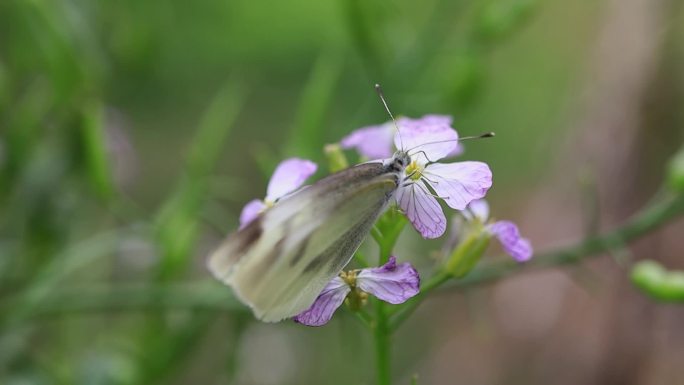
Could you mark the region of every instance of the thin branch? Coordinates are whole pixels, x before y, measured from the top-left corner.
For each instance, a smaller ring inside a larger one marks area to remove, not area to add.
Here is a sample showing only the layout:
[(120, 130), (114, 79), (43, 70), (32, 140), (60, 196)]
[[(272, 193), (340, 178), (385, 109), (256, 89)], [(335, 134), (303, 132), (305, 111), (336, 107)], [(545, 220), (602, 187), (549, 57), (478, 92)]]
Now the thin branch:
[(587, 257), (596, 256), (612, 250), (616, 244), (626, 244), (645, 235), (684, 213), (684, 196), (666, 198), (642, 210), (621, 226), (614, 230), (607, 233), (589, 238), (574, 245), (554, 251), (538, 254), (529, 262), (522, 264), (516, 263), (510, 259), (482, 266), (463, 279), (453, 283), (455, 287), (470, 286), (496, 280), (521, 271), (527, 271), (535, 269), (576, 263)]
[[(230, 290), (219, 283), (206, 281), (193, 283), (158, 285), (146, 284), (81, 285), (74, 287), (62, 287), (53, 289), (38, 306), (33, 306), (30, 311), (22, 315), (22, 320), (29, 319), (56, 316), (73, 313), (130, 312), (155, 310), (160, 309), (199, 309), (236, 312), (249, 312), (248, 308), (235, 299)], [(21, 293), (0, 301), (0, 313), (7, 314), (25, 298)]]

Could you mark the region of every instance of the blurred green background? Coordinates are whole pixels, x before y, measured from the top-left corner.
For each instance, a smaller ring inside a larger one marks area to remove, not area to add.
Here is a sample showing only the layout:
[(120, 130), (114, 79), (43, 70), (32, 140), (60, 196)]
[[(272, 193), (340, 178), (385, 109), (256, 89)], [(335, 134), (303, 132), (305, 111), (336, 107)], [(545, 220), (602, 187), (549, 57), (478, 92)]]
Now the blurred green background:
[[(344, 311), (325, 328), (311, 329), (289, 323), (260, 324), (219, 284), (210, 279), (204, 267), (205, 254), (237, 226), (237, 216), (245, 201), (263, 196), (270, 172), (284, 156), (305, 156), (324, 166), (323, 145), (335, 142), (355, 128), (388, 120), (371, 86), (381, 82), (394, 114), (416, 117), (429, 113), (452, 114), (461, 136), (495, 130), (496, 139), (468, 143), (464, 158), (488, 161), (495, 175), (490, 199), (495, 215), (516, 220), (538, 249), (564, 244), (595, 230), (613, 227), (645, 203), (658, 186), (665, 162), (683, 141), (684, 120), (684, 8), (681, 1), (596, 0), (560, 1), (519, 0), (331, 1), (294, 0), (275, 2), (236, 0), (165, 1), (7, 0), (0, 2), (0, 384), (370, 384), (373, 367), (369, 335)], [(418, 372), (421, 384), (673, 384), (681, 380), (684, 343), (680, 309), (650, 303), (631, 288), (623, 271), (609, 257), (575, 268), (523, 275), (488, 287), (438, 296), (401, 329), (394, 347), (395, 379), (404, 385)], [(635, 246), (630, 253), (682, 267), (681, 221)], [(408, 229), (397, 254), (428, 270), (442, 241), (423, 242)]]

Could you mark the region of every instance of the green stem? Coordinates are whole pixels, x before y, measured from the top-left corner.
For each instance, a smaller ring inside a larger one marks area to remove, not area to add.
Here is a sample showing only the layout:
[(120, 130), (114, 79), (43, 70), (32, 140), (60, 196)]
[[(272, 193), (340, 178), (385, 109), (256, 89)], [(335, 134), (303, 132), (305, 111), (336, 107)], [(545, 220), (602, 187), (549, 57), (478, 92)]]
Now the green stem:
[(385, 245), (380, 245), (380, 254), (378, 267), (388, 262), (390, 256), (393, 248), (393, 246), (389, 246)]
[[(389, 385), (391, 382), (391, 338), (392, 332), (389, 321), (390, 321), (385, 302), (376, 299), (375, 304), (375, 321), (373, 330), (375, 346), (377, 379), (377, 385)], [(381, 221), (382, 225), (377, 228), (379, 234), (375, 238), (380, 249), (379, 254), (379, 265), (383, 265), (388, 261), (399, 235), (405, 224), (405, 220), (399, 219), (400, 220)], [(391, 215), (394, 213), (389, 213), (386, 215)]]
[(517, 263), (509, 259), (495, 263), (491, 263), (476, 269), (468, 276), (461, 280), (454, 283), (454, 287), (470, 286), (484, 283), (506, 277), (517, 272), (562, 265), (576, 263), (587, 257), (596, 256), (602, 253), (613, 251), (617, 244), (624, 245), (647, 234), (680, 215), (684, 214), (684, 195), (668, 197), (647, 207), (635, 215), (622, 226), (612, 231), (586, 239), (573, 246), (562, 248), (558, 250), (535, 255), (533, 259), (523, 264)]
[(354, 258), (361, 268), (365, 268), (369, 266), (368, 260), (362, 252), (356, 251), (355, 255), (354, 253)]
[(374, 322), (372, 316), (367, 312), (363, 309), (359, 309), (359, 310), (353, 313), (357, 316), (356, 317), (367, 329), (372, 331), (374, 327)]
[(408, 301), (401, 307), (397, 307), (391, 315), (393, 315), (392, 319), (389, 325), (391, 332), (395, 331), (419, 306), (422, 302), (431, 292), (439, 287), (450, 279), (451, 275), (445, 271), (440, 271), (428, 280), (421, 288), (419, 293)]
[(384, 302), (378, 300), (376, 303), (376, 316), (374, 333), (375, 349), (376, 356), (377, 384), (380, 385), (389, 385), (391, 382), (391, 377), (390, 346), (391, 330), (390, 330)]
[[(42, 298), (38, 306), (32, 306), (28, 311), (17, 316), (16, 321), (23, 321), (29, 319), (38, 319), (77, 313), (83, 315), (92, 313), (113, 312), (147, 312), (151, 310), (186, 309), (221, 311), (227, 311), (233, 314), (244, 313), (249, 313), (249, 309), (244, 306), (233, 296), (230, 291), (212, 279), (191, 283), (179, 283), (158, 285), (146, 284), (128, 284), (124, 283), (80, 285), (76, 286), (54, 287)], [(0, 299), (0, 314), (10, 314), (27, 301), (27, 294), (30, 290)]]

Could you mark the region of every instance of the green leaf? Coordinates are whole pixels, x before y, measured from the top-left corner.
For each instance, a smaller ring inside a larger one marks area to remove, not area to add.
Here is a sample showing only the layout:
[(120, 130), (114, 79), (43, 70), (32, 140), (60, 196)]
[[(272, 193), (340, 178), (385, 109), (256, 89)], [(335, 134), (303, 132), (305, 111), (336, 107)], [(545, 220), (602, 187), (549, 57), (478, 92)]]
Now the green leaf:
[(310, 75), (300, 100), (292, 128), (286, 148), (287, 153), (314, 159), (320, 155), (320, 151), (326, 141), (321, 135), (326, 132), (324, 126), (326, 117), (332, 104), (332, 100), (343, 68), (342, 61), (337, 55), (325, 54), (319, 57)]
[(102, 108), (98, 103), (94, 103), (85, 109), (82, 115), (81, 130), (81, 144), (83, 151), (86, 170), (86, 174), (91, 185), (99, 197), (103, 199), (108, 199), (113, 195), (114, 187), (106, 145), (106, 141), (104, 127), (104, 118)]

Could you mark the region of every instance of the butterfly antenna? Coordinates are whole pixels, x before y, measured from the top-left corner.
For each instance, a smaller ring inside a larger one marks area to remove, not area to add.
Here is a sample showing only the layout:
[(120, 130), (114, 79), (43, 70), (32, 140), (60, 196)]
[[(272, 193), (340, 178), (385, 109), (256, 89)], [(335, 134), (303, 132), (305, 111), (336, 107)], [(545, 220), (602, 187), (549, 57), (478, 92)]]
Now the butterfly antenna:
[(378, 85), (377, 82), (374, 87), (384, 107), (391, 118), (397, 131), (399, 138), (401, 148), (403, 151), (403, 142), (402, 138), (401, 133), (397, 124), (396, 120), (390, 110), (386, 101), (382, 88), (379, 83)]
[(455, 142), (466, 140), (479, 139), (495, 137), (495, 133), (493, 132), (487, 132), (482, 134), (474, 136), (468, 136), (455, 139), (447, 140), (436, 141), (424, 143), (422, 143), (414, 147), (407, 150), (405, 151), (409, 152), (419, 147), (427, 145), (443, 143), (448, 142), (457, 141)]
[(463, 137), (458, 139), (459, 140), (463, 140), (478, 139), (495, 137), (495, 133), (493, 132), (487, 132), (479, 135)]

